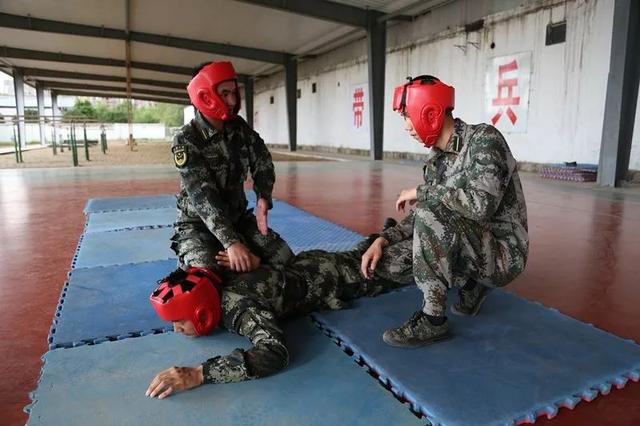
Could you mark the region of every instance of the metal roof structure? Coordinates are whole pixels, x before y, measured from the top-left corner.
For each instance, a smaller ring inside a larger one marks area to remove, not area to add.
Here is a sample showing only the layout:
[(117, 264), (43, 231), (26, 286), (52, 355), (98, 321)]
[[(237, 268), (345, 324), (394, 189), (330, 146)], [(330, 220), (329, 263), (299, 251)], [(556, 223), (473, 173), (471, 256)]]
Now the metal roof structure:
[(184, 1), (166, 0), (3, 0), (0, 6), (0, 68), (22, 78), (28, 84), (66, 94), (113, 97), (122, 96), (176, 103), (188, 103), (185, 88), (194, 66), (214, 60), (231, 60), (239, 75), (240, 82), (245, 85), (247, 117), (251, 122), (253, 78), (285, 69), (291, 150), (295, 150), (295, 93), (297, 62), (364, 37), (369, 39), (369, 77), (372, 101), (372, 146), (376, 159), (382, 155), (382, 111), (375, 101), (383, 97), (386, 26), (392, 21), (409, 20), (414, 16), (455, 0), (343, 0), (339, 1), (315, 0), (188, 0)]

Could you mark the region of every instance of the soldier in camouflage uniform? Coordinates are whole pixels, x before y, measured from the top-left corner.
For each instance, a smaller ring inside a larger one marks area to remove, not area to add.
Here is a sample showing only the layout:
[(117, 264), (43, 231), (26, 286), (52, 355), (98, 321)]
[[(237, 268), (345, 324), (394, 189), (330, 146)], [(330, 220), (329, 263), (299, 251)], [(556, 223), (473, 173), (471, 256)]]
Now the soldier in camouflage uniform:
[(476, 315), (491, 288), (507, 285), (524, 270), (528, 253), (528, 235), (526, 205), (514, 159), (504, 138), (496, 128), (487, 124), (469, 125), (451, 115), (454, 105), (454, 89), (431, 76), (421, 76), (395, 89), (393, 108), (404, 116), (406, 129), (417, 140), (433, 150), (424, 167), (424, 184), (401, 192), (396, 203), (397, 210), (404, 210), (405, 204), (416, 205), (415, 213), (408, 216), (394, 228), (387, 230), (363, 257), (363, 270), (373, 256), (372, 251), (379, 250), (386, 245), (413, 238), (413, 271), (416, 283), (424, 295), (423, 307), (403, 325), (385, 332), (383, 336), (386, 343), (400, 347), (414, 347), (432, 343), (450, 337), (445, 314), (447, 289), (453, 287), (459, 287), (459, 303), (452, 307), (453, 314)]
[[(196, 267), (209, 268), (222, 275), (226, 273), (224, 269), (218, 267), (214, 256), (221, 250), (227, 250), (231, 258), (233, 272), (246, 272), (255, 268), (259, 263), (258, 258), (265, 262), (276, 264), (285, 264), (293, 255), (287, 244), (267, 226), (267, 212), (272, 206), (271, 194), (275, 179), (274, 168), (270, 154), (263, 141), (237, 113), (240, 107), (240, 101), (235, 72), (230, 62), (213, 62), (200, 67), (189, 84), (188, 91), (191, 101), (197, 110), (194, 119), (176, 134), (172, 147), (175, 164), (181, 176), (181, 188), (177, 198), (178, 213), (171, 247), (176, 252), (180, 268)], [(249, 209), (243, 186), (250, 170), (257, 201), (255, 217)]]
[[(217, 356), (206, 361), (199, 367), (174, 367), (159, 373), (151, 383), (147, 391), (147, 396), (164, 398), (177, 390), (189, 389), (205, 383), (222, 383), (242, 381), (267, 376), (285, 368), (289, 362), (289, 354), (278, 319), (305, 314), (315, 310), (344, 308), (350, 299), (366, 296), (373, 296), (413, 282), (411, 240), (405, 240), (389, 246), (368, 280), (363, 279), (360, 271), (362, 254), (379, 235), (373, 235), (359, 244), (351, 251), (335, 253), (318, 250), (299, 253), (287, 266), (261, 265), (258, 269), (250, 273), (238, 275), (225, 285), (217, 286), (221, 299), (212, 298), (211, 306), (218, 303), (220, 325), (230, 331), (249, 338), (254, 346), (250, 350), (238, 349), (225, 356)], [(164, 284), (172, 281), (171, 286), (179, 285), (181, 277), (176, 277), (175, 273), (162, 282), (152, 296), (152, 304), (162, 318), (174, 321), (174, 330), (190, 336), (206, 334), (216, 326), (211, 324), (208, 329), (198, 328), (198, 319), (183, 320), (190, 317), (188, 313), (163, 315), (164, 304), (171, 304), (171, 299), (161, 298), (171, 289)], [(228, 257), (217, 256), (221, 265), (229, 266)], [(184, 294), (184, 287), (179, 293)]]

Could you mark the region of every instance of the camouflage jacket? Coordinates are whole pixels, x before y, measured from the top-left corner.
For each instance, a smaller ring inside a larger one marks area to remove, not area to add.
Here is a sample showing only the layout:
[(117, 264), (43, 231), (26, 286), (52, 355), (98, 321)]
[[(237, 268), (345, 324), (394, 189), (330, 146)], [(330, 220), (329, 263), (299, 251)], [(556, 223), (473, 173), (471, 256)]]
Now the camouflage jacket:
[(256, 132), (252, 130), (242, 118), (238, 117), (226, 123), (224, 132), (217, 131), (197, 112), (196, 117), (176, 134), (172, 146), (175, 164), (181, 175), (181, 189), (177, 196), (177, 204), (179, 211), (176, 226), (206, 230), (212, 233), (226, 248), (240, 239), (233, 226), (247, 209), (247, 201), (244, 190), (244, 183), (250, 170), (253, 181), (253, 188), (257, 197), (266, 199), (271, 207), (271, 196), (275, 178), (274, 168), (270, 154), (265, 144)]
[[(453, 213), (472, 220), (491, 231), (496, 238), (507, 242), (526, 256), (528, 252), (528, 231), (526, 205), (515, 161), (505, 140), (501, 134), (495, 127), (486, 124), (468, 125), (459, 119), (455, 119), (454, 131), (444, 151), (434, 148), (423, 168), (425, 183), (417, 187), (417, 208), (430, 208), (441, 204)], [(414, 216), (410, 214), (395, 227), (387, 230), (381, 234), (392, 244), (412, 237)]]
[(374, 295), (405, 284), (412, 282), (410, 274), (401, 284), (381, 279), (369, 281), (363, 279), (360, 273), (361, 255), (370, 243), (366, 239), (352, 252), (333, 253), (317, 250), (301, 253), (285, 267), (262, 266), (254, 272), (239, 276), (224, 288), (222, 298), (223, 326), (230, 331), (247, 337), (254, 346), (249, 350), (237, 349), (228, 355), (214, 357), (203, 363), (204, 383), (222, 383), (240, 381), (263, 377), (283, 369), (290, 361), (283, 332), (277, 320), (318, 310), (344, 308), (348, 300), (365, 295)]

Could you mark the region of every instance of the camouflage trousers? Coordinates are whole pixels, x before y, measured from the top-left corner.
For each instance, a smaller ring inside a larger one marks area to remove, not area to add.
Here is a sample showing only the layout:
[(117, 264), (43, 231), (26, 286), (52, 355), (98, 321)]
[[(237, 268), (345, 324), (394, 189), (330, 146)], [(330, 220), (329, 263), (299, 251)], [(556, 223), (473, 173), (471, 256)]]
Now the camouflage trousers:
[(490, 287), (500, 287), (509, 283), (523, 270), (526, 260), (516, 247), (512, 247), (507, 241), (497, 239), (483, 224), (460, 216), (441, 205), (429, 208), (420, 204), (416, 210), (413, 238), (413, 270), (416, 283), (423, 294), (424, 299), (423, 312), (429, 315), (440, 316), (445, 315), (447, 291), (450, 287), (462, 287), (469, 280)]
[[(229, 272), (217, 264), (215, 257), (219, 251), (224, 250), (223, 246), (207, 228), (200, 224), (176, 223), (174, 234), (171, 238), (172, 242), (171, 247), (178, 257), (178, 267), (185, 269), (189, 267), (201, 267), (211, 269), (224, 276)], [(252, 253), (260, 257), (262, 262), (271, 265), (285, 265), (294, 255), (291, 249), (278, 233), (269, 228), (267, 236), (263, 235), (259, 232), (254, 214), (249, 209), (238, 221), (235, 225), (236, 232), (238, 232), (242, 241)]]

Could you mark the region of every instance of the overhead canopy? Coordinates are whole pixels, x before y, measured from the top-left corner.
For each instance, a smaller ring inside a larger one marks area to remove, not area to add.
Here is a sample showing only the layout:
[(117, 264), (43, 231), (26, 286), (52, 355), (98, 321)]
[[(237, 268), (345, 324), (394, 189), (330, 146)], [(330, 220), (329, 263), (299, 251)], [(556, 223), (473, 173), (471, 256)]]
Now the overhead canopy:
[(279, 71), (293, 59), (303, 60), (365, 36), (372, 19), (381, 24), (397, 19), (405, 19), (452, 0), (418, 1), (414, 0), (370, 1), (278, 0), (232, 1), (189, 0), (182, 2), (171, 0), (123, 0), (117, 1), (85, 0), (3, 0), (0, 10), (0, 68), (9, 71), (19, 69), (28, 84), (41, 83), (43, 87), (65, 93), (112, 96), (127, 96), (127, 69), (126, 40), (130, 40), (130, 84), (132, 97), (182, 103), (188, 102), (184, 89), (191, 76), (191, 69), (200, 63), (215, 60), (231, 60), (244, 83), (246, 79)]

